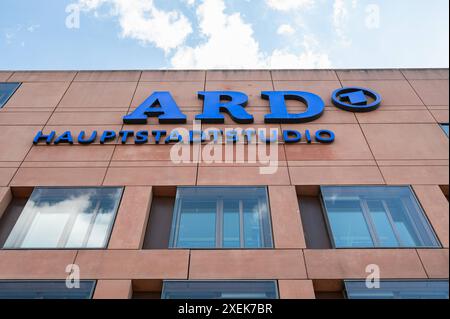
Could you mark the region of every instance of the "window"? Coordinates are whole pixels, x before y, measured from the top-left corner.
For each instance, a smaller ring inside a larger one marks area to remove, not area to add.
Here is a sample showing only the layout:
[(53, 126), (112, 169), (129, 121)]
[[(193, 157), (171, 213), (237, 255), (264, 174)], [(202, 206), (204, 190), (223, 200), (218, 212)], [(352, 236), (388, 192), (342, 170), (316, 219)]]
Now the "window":
[(95, 285), (95, 281), (80, 281), (80, 287), (70, 289), (66, 287), (66, 281), (0, 281), (0, 299), (91, 299)]
[(20, 83), (16, 83), (10, 82), (12, 83), (0, 83), (0, 108), (2, 108), (19, 87), (20, 85)]
[(445, 132), (448, 138), (449, 135), (449, 124), (447, 123), (443, 124), (440, 124), (441, 127), (444, 132)]
[(170, 248), (272, 248), (272, 233), (269, 219), (267, 193), (266, 189), (262, 187), (237, 187), (233, 188), (217, 187), (200, 187), (194, 188), (184, 187), (178, 189), (175, 204), (170, 243)]
[(278, 299), (277, 285), (276, 281), (165, 281), (163, 285), (162, 299)]
[(35, 188), (7, 239), (4, 248), (9, 249), (44, 248), (48, 249), (55, 248), (105, 248), (107, 244), (116, 213), (121, 198), (122, 188)]
[(432, 229), (410, 187), (368, 186), (370, 187), (321, 187), (323, 203), (335, 248), (350, 248), (355, 247), (359, 248), (378, 247), (388, 248), (393, 247), (439, 247), (439, 243)]
[(448, 281), (418, 280), (420, 281), (380, 281), (380, 288), (374, 288), (370, 289), (366, 287), (365, 281), (345, 281), (346, 292), (349, 299), (449, 299), (449, 286)]

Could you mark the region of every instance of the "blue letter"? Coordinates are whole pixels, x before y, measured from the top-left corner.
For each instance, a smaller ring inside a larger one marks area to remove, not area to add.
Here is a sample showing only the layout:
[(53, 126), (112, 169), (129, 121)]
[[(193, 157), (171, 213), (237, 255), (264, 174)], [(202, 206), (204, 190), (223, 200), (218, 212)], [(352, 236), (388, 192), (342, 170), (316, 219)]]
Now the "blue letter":
[(189, 140), (191, 144), (198, 143), (202, 144), (201, 143), (205, 142), (206, 138), (205, 133), (202, 131), (194, 130), (196, 131), (190, 130), (189, 133)]
[[(212, 130), (209, 130), (207, 134), (208, 134), (209, 138), (212, 134), (213, 138), (214, 145), (215, 144), (219, 143), (218, 142), (219, 135), (223, 135), (223, 134), (222, 130), (214, 129), (210, 129)], [(210, 138), (209, 139), (210, 141)]]
[(302, 136), (300, 132), (296, 130), (284, 130), (283, 132), (283, 136), (285, 143), (297, 143), (301, 141)]
[[(318, 96), (312, 93), (297, 91), (269, 91), (265, 92), (262, 92), (262, 98), (270, 101), (271, 114), (265, 115), (265, 123), (288, 124), (303, 123), (315, 120), (323, 114), (325, 105), (322, 99)], [(285, 100), (297, 100), (306, 104), (307, 109), (304, 113), (292, 114), (288, 113), (286, 106)]]
[(73, 139), (72, 135), (70, 131), (66, 131), (59, 137), (55, 140), (54, 144), (56, 145), (60, 143), (66, 143), (73, 144)]
[(50, 144), (54, 138), (55, 136), (55, 131), (50, 131), (52, 132), (48, 135), (44, 135), (42, 131), (39, 131), (35, 137), (33, 141), (33, 144), (38, 144), (41, 139), (45, 139), (46, 140), (46, 144)]
[(156, 136), (155, 137), (155, 143), (158, 144), (160, 143), (161, 137), (166, 135), (168, 133), (164, 130), (154, 130), (153, 132), (152, 130), (152, 135)]
[(81, 131), (79, 134), (78, 139), (78, 143), (81, 144), (90, 144), (94, 142), (97, 136), (97, 132), (98, 131), (94, 130), (91, 135), (89, 139), (84, 139), (85, 133), (85, 131)]
[[(244, 93), (223, 91), (215, 91), (211, 92), (198, 92), (199, 97), (204, 100), (204, 113), (196, 116), (196, 120), (200, 120), (204, 123), (212, 123), (219, 124), (224, 123), (225, 117), (220, 112), (226, 112), (236, 122), (242, 124), (248, 124), (253, 123), (254, 119), (253, 116), (246, 112), (244, 108), (247, 104), (249, 98)], [(223, 100), (230, 101), (228, 102), (223, 102)]]
[[(318, 130), (317, 132), (316, 130), (315, 137), (316, 141), (320, 142), (321, 143), (327, 144), (332, 143), (335, 139), (335, 133), (329, 130)], [(324, 136), (325, 134), (325, 138)]]
[(135, 144), (138, 145), (144, 144), (148, 142), (148, 131), (142, 130), (144, 131), (138, 131), (136, 134), (135, 140)]
[(108, 131), (104, 131), (100, 139), (100, 143), (103, 144), (107, 141), (112, 140), (114, 140), (116, 136), (116, 133), (113, 131), (112, 131), (106, 130)]
[(226, 143), (233, 143), (233, 144), (238, 142), (239, 140), (238, 136), (238, 132), (235, 130), (226, 130), (225, 133), (226, 139)]
[(168, 144), (172, 142), (182, 143), (181, 142), (183, 141), (183, 137), (179, 133), (177, 130), (172, 130), (174, 131), (171, 131), (170, 135), (166, 138), (165, 143)]
[(123, 117), (123, 122), (126, 124), (146, 124), (149, 116), (155, 117), (155, 116), (159, 118), (159, 123), (166, 124), (179, 124), (186, 123), (186, 117), (179, 109), (176, 103), (169, 92), (154, 92), (151, 96), (146, 99), (141, 105), (137, 107), (135, 111), (127, 116)]
[(256, 134), (256, 131), (253, 129), (247, 129), (249, 130), (244, 130), (243, 135), (244, 133), (244, 142), (246, 139), (248, 144), (249, 142), (249, 144), (253, 142), (253, 138)]
[[(278, 130), (273, 130), (272, 132), (270, 128), (269, 130), (270, 138), (267, 138), (266, 135), (267, 130), (263, 129), (262, 129), (260, 130), (259, 131), (259, 137), (261, 141), (263, 141), (268, 144), (270, 143), (274, 143), (278, 141)], [(273, 135), (270, 133), (274, 133)]]
[(133, 131), (122, 131), (118, 133), (120, 134), (118, 135), (122, 136), (121, 142), (122, 144), (126, 144), (128, 137), (135, 135)]

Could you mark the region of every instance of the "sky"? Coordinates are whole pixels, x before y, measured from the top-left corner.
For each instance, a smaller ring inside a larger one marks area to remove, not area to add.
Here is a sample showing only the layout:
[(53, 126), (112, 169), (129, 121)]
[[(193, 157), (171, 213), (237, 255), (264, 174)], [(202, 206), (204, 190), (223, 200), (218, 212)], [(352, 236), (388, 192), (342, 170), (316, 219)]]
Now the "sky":
[(449, 0), (444, 0), (0, 0), (0, 70), (122, 70), (145, 69), (293, 69), (340, 68), (423, 68), (436, 67), (449, 68)]

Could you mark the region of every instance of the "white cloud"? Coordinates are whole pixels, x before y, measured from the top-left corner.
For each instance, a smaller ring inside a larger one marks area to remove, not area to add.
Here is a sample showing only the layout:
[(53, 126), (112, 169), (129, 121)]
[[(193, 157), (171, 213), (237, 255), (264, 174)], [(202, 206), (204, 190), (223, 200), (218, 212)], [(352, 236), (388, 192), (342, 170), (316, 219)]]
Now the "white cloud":
[[(171, 66), (176, 69), (246, 69), (277, 68), (323, 68), (330, 67), (330, 61), (327, 54), (321, 51), (315, 40), (311, 41), (311, 37), (304, 37), (301, 50), (293, 50), (288, 47), (270, 52), (262, 51), (258, 42), (255, 37), (252, 25), (246, 22), (240, 13), (230, 13), (226, 12), (225, 0), (182, 0), (186, 5), (195, 6), (198, 25), (197, 35), (200, 40), (193, 45), (186, 44), (187, 37), (192, 33), (191, 23), (180, 11), (168, 11), (156, 8), (153, 0), (78, 0), (81, 9), (100, 16), (106, 7), (107, 16), (117, 17), (121, 28), (121, 36), (138, 40), (143, 44), (151, 44), (165, 51), (170, 60)], [(271, 5), (278, 9), (307, 7), (313, 4), (315, 0), (298, 0), (294, 1), (284, 0), (265, 0)], [(278, 27), (278, 33), (285, 35), (293, 34), (295, 30), (291, 25), (285, 24)]]
[(358, 0), (335, 0), (333, 6), (333, 15), (332, 19), (334, 28), (336, 33), (339, 40), (342, 45), (347, 46), (351, 45), (351, 39), (349, 39), (346, 33), (346, 29), (348, 22), (350, 13), (349, 8), (354, 9), (358, 6)]
[(282, 50), (275, 50), (270, 53), (265, 53), (260, 49), (259, 44), (254, 37), (252, 26), (244, 21), (239, 12), (229, 15), (225, 13), (225, 4), (223, 0), (204, 0), (197, 10), (197, 15), (199, 20), (200, 34), (206, 41), (196, 46), (184, 46), (177, 50), (171, 61), (173, 67), (177, 69), (245, 69), (254, 68), (258, 69), (265, 68), (329, 68), (331, 63), (327, 54), (320, 51), (318, 41), (311, 36), (305, 36), (302, 43), (303, 52), (297, 53), (286, 48)]
[(254, 39), (252, 26), (244, 22), (240, 14), (236, 13), (229, 15), (225, 13), (225, 4), (223, 0), (204, 0), (198, 7), (196, 12), (198, 17), (199, 23), (200, 33), (207, 41), (195, 47), (185, 46), (178, 50), (171, 60), (173, 67), (178, 68), (258, 68), (262, 67), (263, 56), (260, 50), (258, 42)]
[(34, 24), (36, 25), (31, 25), (27, 27), (27, 31), (32, 33), (33, 32), (37, 30), (39, 27), (40, 29), (40, 25), (38, 24)]
[(282, 26), (281, 24), (277, 30), (277, 33), (280, 35), (291, 35), (295, 33), (295, 31), (293, 27), (291, 25), (287, 24), (283, 24)]
[(266, 0), (267, 5), (273, 9), (281, 11), (286, 11), (298, 9), (309, 8), (313, 6), (315, 2), (315, 0)]
[(319, 69), (330, 68), (332, 64), (327, 53), (319, 51), (319, 43), (313, 36), (309, 35), (304, 36), (302, 44), (303, 50), (300, 54), (293, 53), (288, 50), (275, 50), (269, 58), (269, 67), (275, 69), (292, 69), (296, 68), (303, 69)]
[(157, 8), (152, 0), (79, 0), (80, 8), (86, 11), (96, 11), (106, 4), (111, 7), (109, 14), (118, 18), (121, 29), (121, 36), (139, 40), (143, 45), (152, 44), (168, 53), (171, 49), (175, 49), (184, 43), (188, 35), (192, 33), (192, 27), (188, 19), (180, 11), (165, 11)]

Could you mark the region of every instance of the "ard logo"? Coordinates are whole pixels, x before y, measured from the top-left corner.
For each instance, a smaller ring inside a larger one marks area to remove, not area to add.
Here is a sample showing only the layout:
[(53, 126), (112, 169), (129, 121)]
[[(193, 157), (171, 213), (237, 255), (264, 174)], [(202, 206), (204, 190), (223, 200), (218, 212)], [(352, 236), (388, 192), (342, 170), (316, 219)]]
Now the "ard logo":
[[(261, 93), (262, 99), (268, 100), (271, 113), (267, 114), (264, 119), (265, 123), (286, 124), (294, 124), (314, 121), (323, 115), (325, 104), (321, 97), (312, 93), (300, 91), (266, 91)], [(203, 113), (196, 115), (195, 119), (207, 124), (223, 124), (226, 117), (221, 113), (227, 113), (238, 124), (250, 124), (254, 122), (254, 117), (245, 110), (248, 103), (248, 97), (245, 93), (229, 91), (203, 91), (198, 93), (198, 97), (204, 101)], [(181, 111), (170, 92), (155, 92), (130, 114), (123, 117), (123, 123), (128, 124), (147, 124), (147, 117), (158, 117), (160, 124), (185, 124), (188, 118)], [(333, 104), (343, 110), (353, 112), (369, 112), (378, 108), (381, 103), (381, 96), (373, 90), (357, 87), (345, 87), (333, 92), (331, 98)], [(306, 105), (306, 110), (302, 113), (289, 113), (286, 104), (286, 100), (296, 100)]]
[[(99, 144), (114, 143), (118, 137), (122, 144), (126, 144), (132, 139), (136, 145), (149, 143), (149, 136), (155, 144), (188, 143), (202, 143), (212, 138), (212, 142), (218, 143), (218, 136), (224, 136), (227, 143), (235, 143), (243, 141), (251, 142), (256, 139), (268, 144), (278, 142), (278, 130), (271, 134), (248, 128), (239, 131), (234, 129), (225, 132), (217, 129), (210, 129), (206, 131), (190, 130), (183, 135), (178, 129), (167, 132), (163, 130), (141, 130), (136, 132), (125, 129), (118, 132), (108, 130), (101, 132), (94, 131), (87, 135), (85, 131), (80, 131), (76, 136), (70, 131), (66, 131), (61, 134), (51, 131), (48, 135), (39, 130), (33, 141), (34, 145), (43, 141), (47, 144), (74, 144), (75, 140), (80, 144), (86, 145), (95, 143), (99, 136)], [(265, 91), (261, 93), (261, 98), (269, 102), (270, 112), (264, 116), (264, 122), (270, 124), (294, 124), (310, 122), (321, 117), (325, 109), (325, 103), (320, 96), (309, 92), (297, 91)], [(229, 115), (237, 124), (250, 124), (254, 123), (254, 117), (245, 110), (249, 99), (245, 93), (229, 91), (203, 91), (198, 93), (198, 97), (204, 101), (203, 113), (195, 116), (195, 120), (207, 124), (222, 124), (225, 120), (224, 112)], [(146, 124), (149, 117), (157, 117), (160, 124), (183, 124), (187, 123), (187, 116), (183, 114), (170, 92), (154, 92), (130, 114), (123, 117), (123, 123), (128, 124)], [(381, 103), (381, 97), (377, 92), (365, 88), (355, 87), (348, 87), (335, 90), (332, 94), (331, 101), (336, 107), (349, 112), (369, 112), (377, 109)], [(315, 143), (326, 144), (333, 143), (335, 139), (335, 132), (325, 129), (320, 129), (313, 132), (307, 129), (303, 133), (297, 130), (283, 129), (281, 133), (281, 140), (286, 143)], [(307, 109), (301, 113), (289, 113), (286, 103), (287, 100), (294, 100), (305, 105)]]

